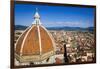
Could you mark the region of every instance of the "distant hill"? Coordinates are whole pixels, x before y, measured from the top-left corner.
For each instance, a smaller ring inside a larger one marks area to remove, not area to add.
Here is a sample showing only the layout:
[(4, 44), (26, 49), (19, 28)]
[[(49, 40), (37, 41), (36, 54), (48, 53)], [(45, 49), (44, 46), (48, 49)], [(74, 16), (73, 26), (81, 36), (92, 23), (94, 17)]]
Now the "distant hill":
[(94, 31), (94, 27), (88, 27), (87, 29), (90, 31)]
[(28, 26), (19, 25), (15, 25), (15, 30), (25, 30)]
[(94, 31), (94, 27), (83, 28), (79, 27), (69, 27), (65, 26), (67, 27), (47, 27), (48, 30), (63, 30), (74, 31), (74, 30), (77, 31)]
[[(79, 27), (70, 27), (67, 26), (63, 27), (45, 27), (49, 30), (62, 30), (75, 31), (73, 30), (78, 31), (94, 31), (94, 27), (83, 28)], [(25, 30), (28, 26), (19, 25), (15, 25), (15, 30)]]

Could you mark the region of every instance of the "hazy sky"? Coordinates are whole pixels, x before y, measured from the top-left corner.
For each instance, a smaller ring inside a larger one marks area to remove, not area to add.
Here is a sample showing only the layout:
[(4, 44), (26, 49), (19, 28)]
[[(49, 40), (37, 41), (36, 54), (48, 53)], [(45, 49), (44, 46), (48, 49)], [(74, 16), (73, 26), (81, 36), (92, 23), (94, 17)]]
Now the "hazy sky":
[(93, 28), (94, 24), (94, 13), (95, 9), (93, 8), (80, 7), (76, 7), (66, 6), (67, 7), (63, 6), (52, 6), (44, 5), (46, 6), (42, 5), (38, 5), (26, 4), (15, 4), (15, 25), (24, 25), (28, 26), (31, 25), (34, 20), (34, 18), (33, 18), (36, 11), (36, 8), (38, 8), (38, 13), (40, 14), (41, 18), (41, 23), (46, 27), (56, 27), (54, 26), (59, 27), (65, 26), (78, 27), (88, 27), (92, 26)]

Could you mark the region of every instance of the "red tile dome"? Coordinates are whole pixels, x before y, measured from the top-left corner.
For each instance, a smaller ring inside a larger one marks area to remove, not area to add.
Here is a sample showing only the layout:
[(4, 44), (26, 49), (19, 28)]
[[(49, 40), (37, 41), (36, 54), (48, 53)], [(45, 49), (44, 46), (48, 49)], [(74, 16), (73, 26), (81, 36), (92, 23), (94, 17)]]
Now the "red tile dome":
[(30, 61), (36, 62), (44, 60), (55, 54), (54, 49), (54, 44), (52, 36), (45, 27), (41, 25), (39, 16), (38, 12), (36, 12), (35, 17), (34, 24), (32, 24), (32, 26), (27, 28), (24, 32), (19, 38), (16, 44), (16, 46), (15, 50), (16, 54), (15, 55), (17, 60), (21, 62), (32, 62)]

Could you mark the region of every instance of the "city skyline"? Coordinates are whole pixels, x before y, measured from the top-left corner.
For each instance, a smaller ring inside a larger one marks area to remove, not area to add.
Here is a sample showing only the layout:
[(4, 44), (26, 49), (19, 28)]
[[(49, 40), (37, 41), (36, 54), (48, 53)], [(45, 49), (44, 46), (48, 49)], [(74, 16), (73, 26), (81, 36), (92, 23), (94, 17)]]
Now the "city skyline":
[(54, 6), (40, 5), (24, 4), (15, 4), (15, 25), (19, 25), (30, 26), (34, 20), (34, 15), (36, 11), (36, 8), (38, 8), (38, 12), (41, 18), (42, 19), (40, 19), (43, 26), (48, 27), (61, 27), (65, 26), (74, 27), (84, 27), (82, 28), (90, 27), (94, 27), (94, 16), (95, 8), (78, 7), (64, 6)]

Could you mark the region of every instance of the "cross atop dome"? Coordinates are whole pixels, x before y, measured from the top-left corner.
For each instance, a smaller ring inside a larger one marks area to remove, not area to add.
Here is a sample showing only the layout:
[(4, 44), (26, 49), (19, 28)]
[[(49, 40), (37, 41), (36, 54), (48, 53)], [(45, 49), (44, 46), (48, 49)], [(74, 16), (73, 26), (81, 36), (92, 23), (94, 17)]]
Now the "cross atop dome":
[(38, 8), (36, 8), (36, 12), (34, 16), (34, 20), (36, 18), (40, 18), (40, 16), (38, 12)]
[(34, 16), (34, 20), (33, 24), (39, 25), (40, 24), (41, 24), (40, 20), (40, 16), (38, 12), (38, 8), (36, 8), (36, 12)]

